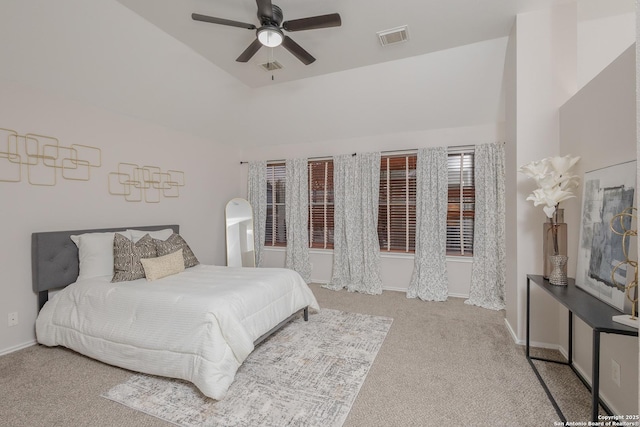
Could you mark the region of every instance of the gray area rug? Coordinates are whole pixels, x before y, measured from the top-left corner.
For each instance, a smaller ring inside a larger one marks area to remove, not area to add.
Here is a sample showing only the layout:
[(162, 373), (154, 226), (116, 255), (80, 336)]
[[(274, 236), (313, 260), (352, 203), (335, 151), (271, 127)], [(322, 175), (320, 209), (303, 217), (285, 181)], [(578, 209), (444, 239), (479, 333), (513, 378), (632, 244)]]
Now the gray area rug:
[(219, 402), (203, 396), (195, 386), (184, 381), (140, 374), (134, 375), (127, 381), (114, 387), (101, 396), (180, 426), (308, 426), (337, 427), (342, 426), (392, 323), (392, 318), (323, 309), (319, 312), (311, 314), (307, 323), (298, 317), (258, 346), (241, 366), (225, 398)]

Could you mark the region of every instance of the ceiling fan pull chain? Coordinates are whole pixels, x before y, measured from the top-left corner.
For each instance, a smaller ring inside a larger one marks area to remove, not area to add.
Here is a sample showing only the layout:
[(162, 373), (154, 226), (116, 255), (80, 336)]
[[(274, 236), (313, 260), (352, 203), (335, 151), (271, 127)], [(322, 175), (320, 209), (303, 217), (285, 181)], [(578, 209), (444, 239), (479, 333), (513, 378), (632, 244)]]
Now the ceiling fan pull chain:
[[(269, 64), (272, 68), (272, 64), (275, 62), (274, 57), (274, 47), (270, 48), (270, 52), (269, 57), (270, 55), (269, 62), (271, 64)], [(272, 73), (271, 80), (274, 81), (274, 74), (272, 70)]]

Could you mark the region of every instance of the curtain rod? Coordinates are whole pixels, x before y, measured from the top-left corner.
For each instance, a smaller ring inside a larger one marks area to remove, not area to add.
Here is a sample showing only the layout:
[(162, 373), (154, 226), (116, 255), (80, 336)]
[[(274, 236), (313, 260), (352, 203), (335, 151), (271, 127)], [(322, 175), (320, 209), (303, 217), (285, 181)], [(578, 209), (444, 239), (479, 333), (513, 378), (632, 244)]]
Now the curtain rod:
[[(409, 153), (416, 152), (419, 150), (414, 148), (415, 149), (387, 150), (380, 151), (380, 153)], [(446, 148), (462, 149), (476, 147), (472, 144), (465, 144), (467, 145), (449, 146)], [(310, 160), (331, 159), (333, 156), (318, 156), (314, 157), (309, 157), (306, 159)], [(277, 159), (275, 160), (267, 160), (267, 163), (279, 163), (287, 161), (283, 159)], [(248, 161), (241, 161), (240, 164), (248, 164)], [(352, 153), (352, 156), (356, 156), (358, 153)]]
[[(315, 157), (309, 157), (306, 159), (311, 160), (330, 159), (333, 157), (331, 156), (317, 156)], [(286, 162), (286, 160), (284, 159), (276, 159), (274, 160), (267, 160), (267, 163), (279, 163)], [(240, 164), (245, 164), (250, 163), (247, 161), (241, 161)], [(351, 155), (356, 156), (356, 152)]]

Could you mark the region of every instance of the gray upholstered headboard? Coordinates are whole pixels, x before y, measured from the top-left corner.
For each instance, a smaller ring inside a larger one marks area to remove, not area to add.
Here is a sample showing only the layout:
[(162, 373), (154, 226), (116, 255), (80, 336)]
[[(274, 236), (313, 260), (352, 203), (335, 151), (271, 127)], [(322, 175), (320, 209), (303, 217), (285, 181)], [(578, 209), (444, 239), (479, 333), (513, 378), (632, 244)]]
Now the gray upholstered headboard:
[(32, 284), (34, 292), (38, 293), (38, 303), (40, 309), (48, 299), (48, 290), (64, 287), (76, 281), (79, 273), (79, 266), (78, 249), (69, 236), (95, 232), (108, 232), (123, 231), (127, 229), (133, 229), (151, 231), (169, 228), (173, 229), (175, 233), (179, 233), (179, 225), (159, 225), (157, 226), (143, 226), (65, 231), (42, 232), (32, 233)]

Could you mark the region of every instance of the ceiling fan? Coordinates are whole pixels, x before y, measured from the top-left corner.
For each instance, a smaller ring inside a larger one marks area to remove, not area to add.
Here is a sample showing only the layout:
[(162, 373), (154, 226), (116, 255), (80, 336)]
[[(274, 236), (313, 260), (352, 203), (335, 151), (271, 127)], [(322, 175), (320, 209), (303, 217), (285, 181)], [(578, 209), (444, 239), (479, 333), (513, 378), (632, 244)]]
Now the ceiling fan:
[(260, 22), (260, 27), (251, 24), (193, 13), (192, 20), (256, 30), (256, 38), (235, 61), (242, 62), (248, 62), (262, 46), (273, 47), (281, 45), (306, 65), (313, 63), (315, 58), (289, 37), (284, 34), (282, 30), (290, 32), (341, 26), (341, 19), (339, 14), (335, 13), (291, 20), (283, 22), (283, 14), (281, 8), (275, 5), (269, 0), (256, 0), (257, 6), (257, 15)]

